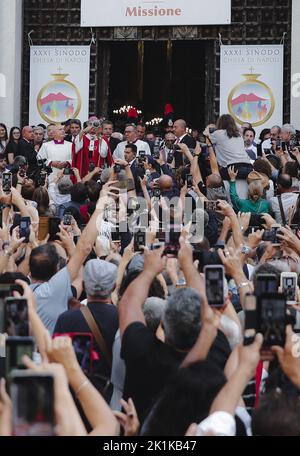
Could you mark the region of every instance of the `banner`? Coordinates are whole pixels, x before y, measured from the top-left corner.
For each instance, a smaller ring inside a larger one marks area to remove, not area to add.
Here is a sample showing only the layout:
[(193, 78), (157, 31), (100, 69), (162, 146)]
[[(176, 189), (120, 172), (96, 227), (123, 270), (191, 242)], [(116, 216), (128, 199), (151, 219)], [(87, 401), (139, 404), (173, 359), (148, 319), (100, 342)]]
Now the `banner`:
[(88, 119), (89, 111), (89, 87), (90, 65), (90, 46), (31, 46), (30, 51), (30, 92), (29, 125), (59, 123), (67, 120), (71, 118), (77, 118), (84, 122)]
[(169, 26), (182, 25), (198, 25), (231, 24), (231, 0), (160, 0), (156, 2), (147, 0), (81, 0), (81, 26), (86, 27), (137, 26), (158, 26), (165, 25)]
[(283, 45), (261, 45), (257, 46), (253, 45), (229, 46), (221, 46), (220, 105), (220, 115), (230, 113), (234, 118), (238, 125), (248, 122), (252, 124), (258, 134), (265, 128), (270, 128), (275, 125), (282, 125), (283, 117), (283, 84), (284, 50)]

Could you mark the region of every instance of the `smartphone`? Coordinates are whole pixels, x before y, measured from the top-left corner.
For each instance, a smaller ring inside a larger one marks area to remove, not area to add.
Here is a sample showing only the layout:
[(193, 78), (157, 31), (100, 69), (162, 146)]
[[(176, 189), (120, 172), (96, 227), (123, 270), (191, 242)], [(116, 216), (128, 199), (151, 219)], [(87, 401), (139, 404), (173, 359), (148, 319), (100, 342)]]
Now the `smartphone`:
[(24, 237), (25, 238), (24, 242), (27, 243), (29, 243), (30, 230), (31, 221), (30, 217), (22, 217), (20, 220), (20, 228), (19, 230), (20, 238)]
[(111, 241), (114, 243), (120, 243), (121, 241), (120, 231), (119, 230), (119, 226), (113, 228), (115, 229), (111, 231)]
[(6, 351), (5, 362), (5, 366), (6, 378), (8, 378), (13, 369), (25, 369), (25, 366), (23, 364), (22, 358), (25, 354), (31, 359), (33, 358), (33, 354), (35, 342), (33, 337), (8, 337), (6, 340), (6, 345), (5, 349)]
[(181, 226), (177, 225), (170, 225), (165, 233), (165, 244), (164, 255), (169, 255), (167, 256), (176, 258), (180, 249), (180, 246), (179, 239), (181, 235)]
[(285, 343), (286, 319), (286, 297), (281, 293), (262, 293), (257, 299), (258, 332), (262, 334), (264, 338), (262, 350), (267, 349), (275, 345), (284, 347)]
[(5, 300), (9, 297), (13, 297), (14, 291), (20, 292), (18, 293), (23, 296), (23, 290), (21, 286), (13, 283), (11, 284), (0, 284), (0, 334), (1, 334), (5, 333), (6, 327), (6, 310), (5, 312), (6, 307)]
[(54, 241), (59, 240), (59, 237), (57, 235), (60, 231), (59, 227), (61, 223), (61, 219), (58, 217), (49, 217), (48, 221), (49, 225), (49, 230), (48, 228), (49, 236), (49, 241)]
[(73, 175), (74, 175), (74, 171), (70, 168), (65, 168), (63, 172), (63, 174), (68, 176)]
[(30, 370), (26, 371), (13, 371), (10, 384), (10, 394), (13, 406), (13, 436), (55, 436), (55, 412), (54, 407), (55, 403), (54, 388), (54, 380), (53, 376), (47, 373), (38, 373)]
[(8, 336), (12, 336), (29, 337), (29, 327), (28, 308), (28, 304), (27, 299), (10, 297), (5, 299), (5, 332)]
[(281, 275), (280, 281), (280, 285), (281, 291), (286, 298), (286, 304), (289, 305), (295, 305), (297, 302), (297, 293), (298, 277), (297, 273), (289, 272), (282, 272)]
[(249, 293), (245, 294), (244, 303), (245, 321), (244, 326), (244, 345), (251, 345), (254, 341), (257, 329), (257, 322), (256, 299), (256, 295)]
[(72, 333), (54, 333), (53, 338), (60, 336), (67, 336), (71, 338), (73, 347), (79, 364), (84, 373), (88, 375), (92, 373), (93, 350), (93, 336), (89, 333), (83, 333), (76, 332)]
[(190, 174), (189, 173), (186, 177), (187, 188), (192, 188), (193, 186), (193, 176)]
[(271, 293), (277, 293), (278, 291), (278, 285), (279, 287), (277, 276), (274, 274), (258, 274), (256, 277), (255, 295), (258, 297), (262, 294)]
[(7, 194), (8, 194), (11, 192), (12, 182), (12, 173), (8, 172), (4, 172), (2, 175), (2, 184), (3, 192)]
[(67, 226), (71, 226), (73, 219), (73, 218), (72, 214), (65, 214), (63, 218), (63, 225)]
[(142, 252), (144, 251), (141, 247), (146, 245), (146, 231), (142, 230), (141, 230), (134, 233), (134, 252)]
[(142, 160), (143, 161), (145, 161), (146, 153), (146, 151), (142, 150), (140, 150), (138, 154), (138, 158)]
[(223, 308), (225, 299), (224, 292), (224, 283), (225, 277), (224, 266), (214, 265), (209, 266), (205, 266), (203, 270), (205, 277), (205, 281), (206, 293), (209, 305), (213, 307), (219, 308)]
[(217, 211), (218, 209), (218, 201), (206, 201), (208, 200), (204, 201), (204, 210), (207, 211)]
[(158, 198), (162, 197), (161, 196), (161, 190), (158, 188), (154, 188), (153, 191), (153, 197)]

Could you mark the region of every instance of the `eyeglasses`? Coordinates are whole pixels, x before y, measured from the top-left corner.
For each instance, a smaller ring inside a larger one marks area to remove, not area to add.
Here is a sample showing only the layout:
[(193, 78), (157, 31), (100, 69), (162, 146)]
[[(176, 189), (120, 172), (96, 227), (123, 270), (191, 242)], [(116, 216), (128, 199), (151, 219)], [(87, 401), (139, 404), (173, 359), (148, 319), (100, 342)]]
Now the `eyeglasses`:
[(127, 133), (131, 133), (135, 130), (125, 130), (125, 134)]

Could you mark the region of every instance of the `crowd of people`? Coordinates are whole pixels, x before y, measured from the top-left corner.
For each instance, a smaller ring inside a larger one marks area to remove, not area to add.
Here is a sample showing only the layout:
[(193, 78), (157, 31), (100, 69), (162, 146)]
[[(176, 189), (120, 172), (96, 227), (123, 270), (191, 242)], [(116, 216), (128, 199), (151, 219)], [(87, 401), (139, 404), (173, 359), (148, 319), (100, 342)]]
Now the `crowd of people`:
[(238, 125), (227, 113), (201, 131), (188, 129), (184, 119), (168, 120), (164, 127), (149, 130), (143, 123), (127, 123), (123, 133), (115, 132), (112, 121), (90, 117), (83, 126), (79, 119), (71, 119), (64, 124), (12, 127), (9, 132), (4, 124), (0, 123), (0, 378), (0, 435), (205, 436), (300, 435), (300, 353), (297, 333), (300, 329), (300, 200), (299, 195), (300, 135), (291, 124), (264, 129), (258, 136), (251, 124)]

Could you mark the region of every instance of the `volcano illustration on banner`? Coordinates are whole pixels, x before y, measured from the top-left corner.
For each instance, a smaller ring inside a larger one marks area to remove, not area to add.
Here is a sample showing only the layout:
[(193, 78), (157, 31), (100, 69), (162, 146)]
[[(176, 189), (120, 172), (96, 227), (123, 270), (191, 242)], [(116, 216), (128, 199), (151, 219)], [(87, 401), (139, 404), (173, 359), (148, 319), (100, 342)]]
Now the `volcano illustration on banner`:
[(262, 75), (258, 74), (243, 74), (246, 80), (238, 84), (232, 89), (228, 98), (228, 108), (231, 115), (233, 116), (237, 123), (242, 124), (245, 122), (249, 122), (254, 126), (258, 126), (264, 124), (273, 114), (275, 107), (275, 100), (271, 89), (264, 83), (257, 79)]
[(53, 80), (46, 84), (40, 91), (37, 98), (37, 105), (39, 113), (44, 120), (49, 123), (60, 123), (72, 118), (76, 118), (81, 108), (81, 96), (76, 86), (65, 78), (70, 75), (66, 74), (52, 74)]

